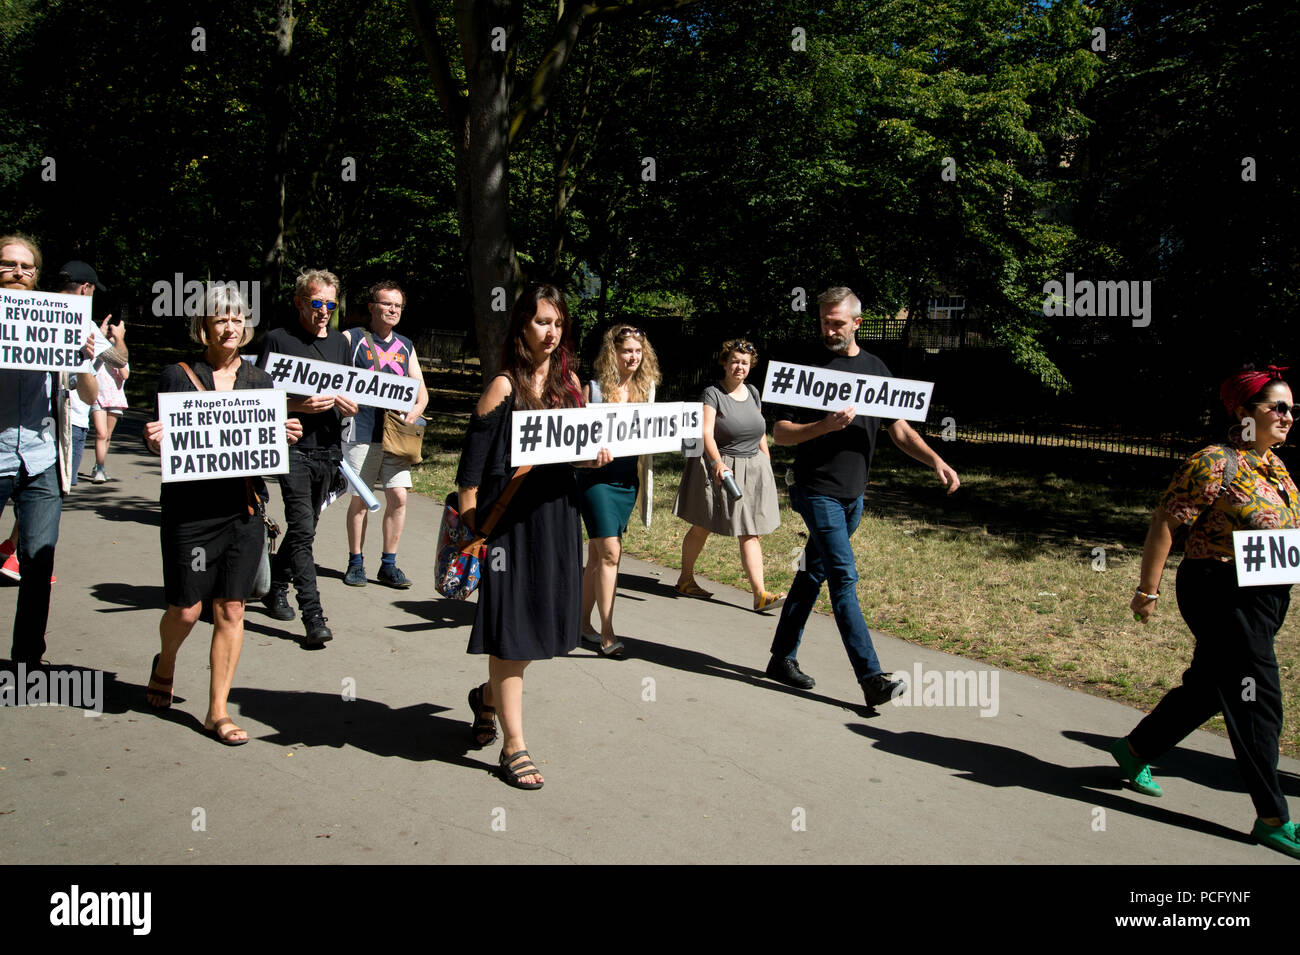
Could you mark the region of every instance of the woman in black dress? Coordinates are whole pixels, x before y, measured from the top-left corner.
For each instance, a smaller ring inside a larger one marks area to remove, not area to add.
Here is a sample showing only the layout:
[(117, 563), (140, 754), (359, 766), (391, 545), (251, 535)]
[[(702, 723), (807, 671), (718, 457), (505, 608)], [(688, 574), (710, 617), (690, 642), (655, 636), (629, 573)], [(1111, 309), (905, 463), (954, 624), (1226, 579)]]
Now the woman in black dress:
[[(504, 739), (498, 767), (502, 779), (517, 788), (540, 789), (544, 780), (525, 747), (522, 716), (523, 673), (529, 662), (567, 653), (577, 645), (581, 588), (581, 535), (576, 482), (571, 464), (538, 465), (526, 474), (487, 538), (476, 615), (467, 652), (489, 654), (489, 681), (471, 691), (468, 700), (476, 718), (472, 733), (477, 746), (487, 746), (496, 739), (495, 714), (500, 714)], [(571, 321), (562, 293), (552, 285), (528, 285), (513, 308), (498, 375), (489, 384), (472, 415), (456, 479), (462, 519), (467, 527), (476, 527), (480, 509), (485, 518), (510, 481), (510, 414), (513, 410), (575, 408), (583, 405), (573, 357)], [(609, 453), (602, 450), (599, 463), (608, 463)]]
[[(161, 710), (172, 705), (172, 685), (178, 651), (199, 618), (204, 600), (212, 599), (214, 626), (210, 655), (209, 705), (203, 726), (226, 746), (246, 744), (249, 735), (229, 718), (227, 701), (242, 646), (244, 605), (252, 590), (265, 541), (264, 518), (249, 496), (255, 491), (265, 500), (265, 487), (260, 478), (233, 477), (161, 485), (161, 536), (165, 598), (168, 606), (160, 624), (161, 650), (154, 658), (146, 697), (150, 705)], [(249, 309), (233, 286), (213, 285), (206, 295), (204, 315), (191, 319), (191, 336), (207, 350), (190, 365), (205, 390), (220, 391), (273, 388), (269, 375), (239, 355), (239, 349), (252, 338), (252, 327), (244, 321)], [(197, 391), (180, 364), (162, 369), (158, 392)], [(162, 422), (154, 420), (145, 426), (146, 445), (156, 454), (161, 452)], [(286, 426), (290, 444), (302, 434), (300, 420), (291, 417)]]

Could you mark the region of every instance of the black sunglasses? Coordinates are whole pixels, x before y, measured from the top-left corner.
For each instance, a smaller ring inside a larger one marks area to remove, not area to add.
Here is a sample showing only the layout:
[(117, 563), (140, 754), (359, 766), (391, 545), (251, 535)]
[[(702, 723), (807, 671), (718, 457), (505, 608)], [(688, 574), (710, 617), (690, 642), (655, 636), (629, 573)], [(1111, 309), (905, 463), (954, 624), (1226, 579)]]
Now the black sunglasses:
[(1267, 408), (1271, 413), (1275, 413), (1279, 418), (1283, 417), (1295, 411), (1296, 406), (1283, 401), (1279, 400), (1274, 402), (1259, 402), (1257, 406)]

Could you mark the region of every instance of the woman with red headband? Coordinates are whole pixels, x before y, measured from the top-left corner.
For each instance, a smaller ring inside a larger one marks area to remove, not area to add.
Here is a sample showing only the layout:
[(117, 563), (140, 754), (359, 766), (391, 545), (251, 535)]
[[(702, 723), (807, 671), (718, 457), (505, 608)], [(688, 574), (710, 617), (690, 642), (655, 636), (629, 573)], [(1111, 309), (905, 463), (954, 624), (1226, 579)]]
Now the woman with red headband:
[(1300, 858), (1300, 842), (1277, 776), (1278, 740), (1282, 724), (1282, 697), (1273, 644), (1289, 605), (1290, 585), (1237, 586), (1232, 532), (1295, 527), (1300, 523), (1300, 491), (1271, 448), (1284, 443), (1293, 421), (1292, 391), (1280, 375), (1286, 368), (1246, 369), (1225, 381), (1219, 392), (1228, 413), (1235, 421), (1227, 443), (1204, 448), (1184, 463), (1155, 510), (1145, 542), (1139, 584), (1130, 605), (1136, 619), (1146, 622), (1156, 607), (1162, 574), (1176, 527), (1192, 524), (1175, 586), (1178, 608), (1196, 640), (1193, 657), (1180, 686), (1169, 692), (1126, 738), (1116, 740), (1110, 749), (1135, 791), (1156, 797), (1162, 794), (1148, 767), (1208, 719), (1222, 711), (1237, 763), (1258, 814), (1251, 835), (1263, 845)]

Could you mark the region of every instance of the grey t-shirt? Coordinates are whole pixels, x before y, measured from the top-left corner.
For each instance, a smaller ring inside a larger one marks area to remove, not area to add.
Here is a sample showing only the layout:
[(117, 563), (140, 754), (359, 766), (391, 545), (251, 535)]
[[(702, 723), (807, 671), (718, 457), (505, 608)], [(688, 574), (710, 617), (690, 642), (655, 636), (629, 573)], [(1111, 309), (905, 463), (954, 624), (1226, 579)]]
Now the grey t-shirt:
[(762, 414), (758, 393), (754, 386), (746, 384), (750, 400), (738, 401), (730, 397), (717, 385), (709, 385), (705, 389), (700, 400), (716, 410), (714, 438), (720, 453), (741, 458), (749, 458), (759, 453), (759, 447), (766, 430), (766, 424)]

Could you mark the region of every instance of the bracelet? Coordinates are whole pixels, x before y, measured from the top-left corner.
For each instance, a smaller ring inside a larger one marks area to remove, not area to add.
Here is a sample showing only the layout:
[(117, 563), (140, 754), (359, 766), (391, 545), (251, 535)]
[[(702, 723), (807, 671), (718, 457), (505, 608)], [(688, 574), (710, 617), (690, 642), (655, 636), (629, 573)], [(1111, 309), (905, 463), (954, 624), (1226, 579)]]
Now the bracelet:
[(1159, 596), (1158, 592), (1153, 594), (1145, 593), (1139, 588), (1134, 589), (1136, 594), (1148, 600), (1156, 600)]
[(716, 459), (711, 463), (715, 466), (722, 464), (724, 464), (723, 460), (720, 458)]

